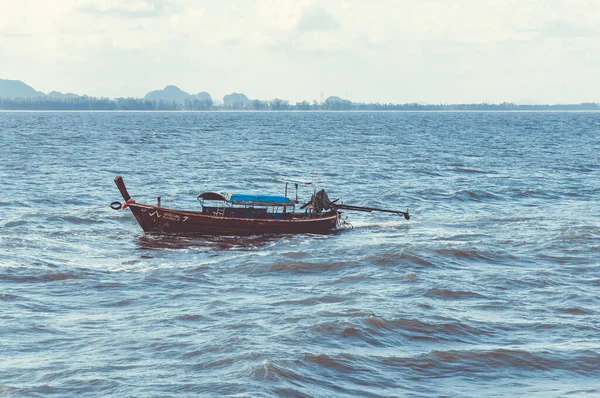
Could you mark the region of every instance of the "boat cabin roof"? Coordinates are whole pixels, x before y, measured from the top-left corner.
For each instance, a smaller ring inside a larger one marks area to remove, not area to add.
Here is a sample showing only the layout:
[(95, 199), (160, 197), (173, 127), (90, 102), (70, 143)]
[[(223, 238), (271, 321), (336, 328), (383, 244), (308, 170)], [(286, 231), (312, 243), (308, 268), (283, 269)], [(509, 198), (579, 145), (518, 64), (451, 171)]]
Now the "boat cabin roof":
[(206, 192), (199, 195), (199, 197), (205, 200), (211, 200), (224, 201), (232, 204), (245, 205), (272, 206), (295, 206), (294, 202), (285, 196), (275, 195), (249, 194), (245, 194), (222, 192)]

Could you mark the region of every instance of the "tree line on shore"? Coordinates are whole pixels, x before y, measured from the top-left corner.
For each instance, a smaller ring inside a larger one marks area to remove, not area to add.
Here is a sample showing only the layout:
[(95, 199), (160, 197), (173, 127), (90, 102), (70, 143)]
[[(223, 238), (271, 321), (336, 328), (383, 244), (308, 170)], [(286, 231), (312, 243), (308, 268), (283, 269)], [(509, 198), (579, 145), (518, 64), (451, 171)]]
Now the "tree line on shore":
[(254, 100), (226, 105), (215, 105), (212, 100), (188, 99), (182, 102), (137, 98), (112, 98), (79, 96), (65, 98), (45, 97), (11, 98), (0, 98), (0, 110), (47, 110), (88, 111), (92, 110), (105, 111), (196, 111), (219, 110), (274, 111), (524, 111), (547, 110), (577, 110), (581, 111), (600, 110), (600, 104), (591, 102), (576, 104), (533, 105), (523, 105), (505, 102), (497, 104), (484, 103), (474, 104), (431, 104), (409, 103), (404, 104), (382, 103), (356, 103), (336, 97), (331, 97), (321, 103), (304, 101), (293, 104), (286, 100), (279, 99), (267, 100)]

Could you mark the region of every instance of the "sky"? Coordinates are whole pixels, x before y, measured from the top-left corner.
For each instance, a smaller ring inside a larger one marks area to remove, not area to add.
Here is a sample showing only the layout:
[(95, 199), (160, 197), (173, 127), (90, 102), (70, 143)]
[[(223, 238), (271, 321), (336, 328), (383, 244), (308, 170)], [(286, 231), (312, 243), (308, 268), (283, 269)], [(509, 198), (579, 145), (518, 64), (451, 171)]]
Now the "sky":
[(114, 98), (124, 96), (142, 97), (149, 91), (174, 85), (192, 94), (207, 90), (216, 101), (231, 92), (242, 92), (252, 99), (318, 100), (333, 95), (359, 102), (404, 103), (478, 103), (482, 102), (551, 103), (600, 102), (600, 1), (596, 0), (322, 0), (29, 0), (0, 0), (0, 78), (21, 80), (42, 92), (58, 91)]

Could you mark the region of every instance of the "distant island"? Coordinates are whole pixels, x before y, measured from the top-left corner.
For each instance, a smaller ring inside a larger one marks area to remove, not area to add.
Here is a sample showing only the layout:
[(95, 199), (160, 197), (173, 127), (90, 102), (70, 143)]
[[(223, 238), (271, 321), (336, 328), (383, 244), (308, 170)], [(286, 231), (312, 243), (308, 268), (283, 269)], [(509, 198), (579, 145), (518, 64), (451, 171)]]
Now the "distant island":
[(208, 110), (289, 111), (541, 111), (545, 110), (560, 111), (600, 111), (600, 103), (593, 102), (574, 104), (551, 104), (539, 105), (529, 104), (525, 105), (505, 102), (497, 104), (484, 103), (474, 104), (432, 104), (410, 103), (401, 104), (385, 103), (364, 103), (354, 102), (335, 96), (330, 96), (322, 102), (312, 101), (304, 101), (293, 104), (286, 100), (276, 98), (271, 100), (249, 99), (244, 93), (232, 93), (224, 96), (222, 104), (216, 105), (208, 92), (190, 94), (173, 85), (168, 85), (164, 89), (151, 91), (142, 98), (120, 98), (94, 97), (54, 91), (46, 94), (35, 89), (21, 81), (0, 79), (0, 110), (52, 110), (147, 111), (204, 111)]

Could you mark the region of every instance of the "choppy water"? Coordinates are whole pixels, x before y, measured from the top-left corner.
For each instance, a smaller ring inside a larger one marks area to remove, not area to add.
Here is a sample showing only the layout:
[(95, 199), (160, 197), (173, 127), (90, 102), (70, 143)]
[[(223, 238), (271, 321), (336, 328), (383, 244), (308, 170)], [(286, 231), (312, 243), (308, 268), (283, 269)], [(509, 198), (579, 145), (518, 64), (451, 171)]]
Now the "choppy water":
[[(0, 395), (13, 396), (308, 396), (313, 397), (358, 396), (600, 396), (600, 113), (0, 113), (0, 182)], [(210, 189), (281, 194), (280, 176), (318, 177), (332, 198), (342, 197), (348, 204), (411, 209), (411, 222), (386, 214), (349, 213), (354, 229), (326, 236), (195, 238), (145, 236), (129, 212), (109, 210), (108, 203), (121, 199), (112, 178), (122, 174), (134, 198), (153, 203), (160, 194), (166, 206), (197, 209), (196, 194)]]

